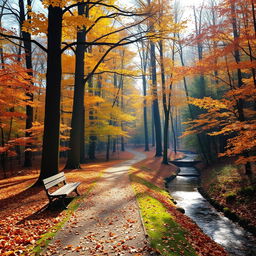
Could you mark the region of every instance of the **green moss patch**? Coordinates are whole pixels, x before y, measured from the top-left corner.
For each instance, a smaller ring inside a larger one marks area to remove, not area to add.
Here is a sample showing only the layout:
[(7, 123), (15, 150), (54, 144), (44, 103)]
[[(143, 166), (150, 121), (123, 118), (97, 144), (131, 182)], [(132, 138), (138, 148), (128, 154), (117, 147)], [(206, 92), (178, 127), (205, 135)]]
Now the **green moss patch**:
[(143, 185), (149, 189), (151, 189), (156, 192), (160, 193), (170, 199), (171, 199), (171, 198), (170, 194), (166, 191), (157, 186), (142, 178), (137, 175), (131, 174), (130, 176), (130, 180), (133, 182)]
[[(167, 200), (171, 200), (171, 196), (165, 191), (151, 183), (135, 175), (131, 174), (130, 178), (133, 183), (133, 187), (135, 191), (137, 199), (140, 209), (146, 231), (149, 237), (150, 243), (153, 248), (162, 255), (167, 256), (195, 256), (197, 255), (193, 248), (188, 242), (185, 237), (186, 231), (176, 222), (174, 217), (170, 214), (166, 208), (160, 201), (153, 197), (147, 192), (147, 188), (161, 194)], [(141, 184), (145, 189), (145, 191), (140, 191)]]

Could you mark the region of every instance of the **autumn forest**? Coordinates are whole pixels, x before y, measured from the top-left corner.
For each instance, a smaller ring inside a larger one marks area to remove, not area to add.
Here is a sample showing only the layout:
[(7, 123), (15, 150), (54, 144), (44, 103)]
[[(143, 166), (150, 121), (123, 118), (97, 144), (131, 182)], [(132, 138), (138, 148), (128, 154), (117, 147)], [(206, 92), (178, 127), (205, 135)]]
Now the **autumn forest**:
[(159, 255), (170, 256), (256, 256), (256, 183), (255, 172), (256, 148), (256, 0), (75, 0), (0, 0), (0, 207), (0, 255)]

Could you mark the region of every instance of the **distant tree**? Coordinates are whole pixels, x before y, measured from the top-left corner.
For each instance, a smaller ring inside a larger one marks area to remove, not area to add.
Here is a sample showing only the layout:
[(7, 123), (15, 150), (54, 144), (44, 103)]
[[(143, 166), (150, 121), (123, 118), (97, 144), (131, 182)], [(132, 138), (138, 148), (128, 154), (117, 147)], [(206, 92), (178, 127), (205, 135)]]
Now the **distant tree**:
[(143, 112), (144, 128), (144, 149), (145, 151), (149, 151), (149, 142), (148, 127), (147, 108), (147, 98), (146, 100), (147, 92), (147, 80), (146, 75), (148, 63), (149, 52), (148, 45), (146, 45), (144, 41), (141, 41), (141, 48), (138, 43), (137, 45), (140, 59), (141, 72), (142, 74), (142, 84), (144, 100)]
[[(31, 78), (33, 77), (32, 56), (32, 49), (31, 34), (28, 32), (24, 31), (22, 27), (24, 22), (26, 21), (26, 12), (27, 14), (27, 20), (30, 20), (31, 18), (30, 14), (32, 5), (31, 0), (27, 0), (26, 7), (27, 5), (27, 11), (25, 11), (25, 4), (23, 0), (19, 0), (19, 16), (20, 30), (22, 35), (25, 53), (26, 64), (26, 68), (27, 68), (29, 73), (28, 73)], [(33, 122), (33, 108), (30, 103), (26, 107), (26, 116), (27, 114), (26, 123), (26, 130), (32, 128)], [(24, 167), (31, 167), (32, 165), (32, 155), (31, 144), (27, 144), (25, 148), (25, 152)], [(29, 102), (33, 101), (33, 95), (29, 89), (27, 93), (26, 91), (26, 97), (27, 95)], [(31, 136), (30, 132), (26, 131), (26, 137), (30, 137)], [(33, 78), (30, 82), (32, 87), (33, 85)]]
[[(162, 135), (161, 122), (160, 115), (158, 98), (157, 81), (157, 73), (156, 68), (157, 70), (156, 61), (156, 56), (155, 43), (152, 41), (150, 41), (150, 51), (149, 49), (150, 55), (150, 62), (151, 82), (151, 87), (153, 98), (152, 108), (154, 119), (153, 117), (154, 122), (155, 136), (156, 147), (156, 151), (155, 156), (160, 157), (158, 156), (162, 156)], [(154, 20), (150, 20), (149, 23), (149, 28), (151, 33), (155, 33), (154, 24)], [(149, 7), (151, 3), (151, 0), (147, 0)]]

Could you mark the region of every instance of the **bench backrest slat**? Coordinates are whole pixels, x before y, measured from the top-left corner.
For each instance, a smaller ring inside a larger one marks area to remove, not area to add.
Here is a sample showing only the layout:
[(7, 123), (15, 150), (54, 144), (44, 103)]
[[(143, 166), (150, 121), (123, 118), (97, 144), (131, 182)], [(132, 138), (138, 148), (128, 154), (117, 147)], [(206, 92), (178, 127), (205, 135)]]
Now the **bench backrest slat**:
[(60, 172), (62, 173), (59, 173), (43, 180), (44, 185), (46, 189), (48, 189), (66, 180), (65, 175), (64, 177), (64, 172)]

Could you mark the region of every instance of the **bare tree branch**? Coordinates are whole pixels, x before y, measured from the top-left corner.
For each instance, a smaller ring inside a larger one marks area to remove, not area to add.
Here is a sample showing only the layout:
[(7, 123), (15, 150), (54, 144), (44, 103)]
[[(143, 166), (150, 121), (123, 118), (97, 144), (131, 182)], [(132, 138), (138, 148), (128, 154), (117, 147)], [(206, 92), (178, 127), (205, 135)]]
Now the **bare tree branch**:
[[(88, 4), (92, 4), (93, 6), (100, 5), (105, 7), (112, 8), (121, 13), (125, 13), (128, 14), (128, 13), (138, 16), (145, 15), (147, 14), (140, 14), (129, 11), (123, 10), (118, 7), (117, 6), (104, 3), (102, 1), (92, 2), (88, 1), (88, 2), (85, 3)], [(84, 2), (80, 2), (76, 3), (64, 8), (63, 10), (63, 14), (64, 13), (75, 7), (79, 5), (84, 4)]]
[(3, 34), (5, 33), (0, 32), (0, 36), (1, 36), (8, 39), (15, 39), (23, 41), (29, 41), (35, 44), (44, 51), (47, 52), (48, 50), (42, 45), (37, 41), (32, 39), (33, 40), (28, 40), (18, 36)]
[[(89, 46), (92, 45), (103, 45), (110, 46), (116, 44), (114, 43), (100, 42), (96, 42), (104, 38), (109, 36), (123, 31), (138, 25), (145, 21), (145, 20), (149, 18), (147, 17), (142, 20), (134, 24), (134, 23), (126, 27), (124, 27), (108, 33), (98, 38), (91, 42), (84, 42), (84, 44)], [(72, 46), (77, 45), (78, 45), (78, 42), (74, 42), (69, 44), (65, 42), (64, 44), (67, 45), (62, 49), (62, 53), (63, 52)], [(138, 34), (142, 34), (147, 32), (149, 31), (143, 31)], [(135, 34), (131, 36), (135, 37)]]

